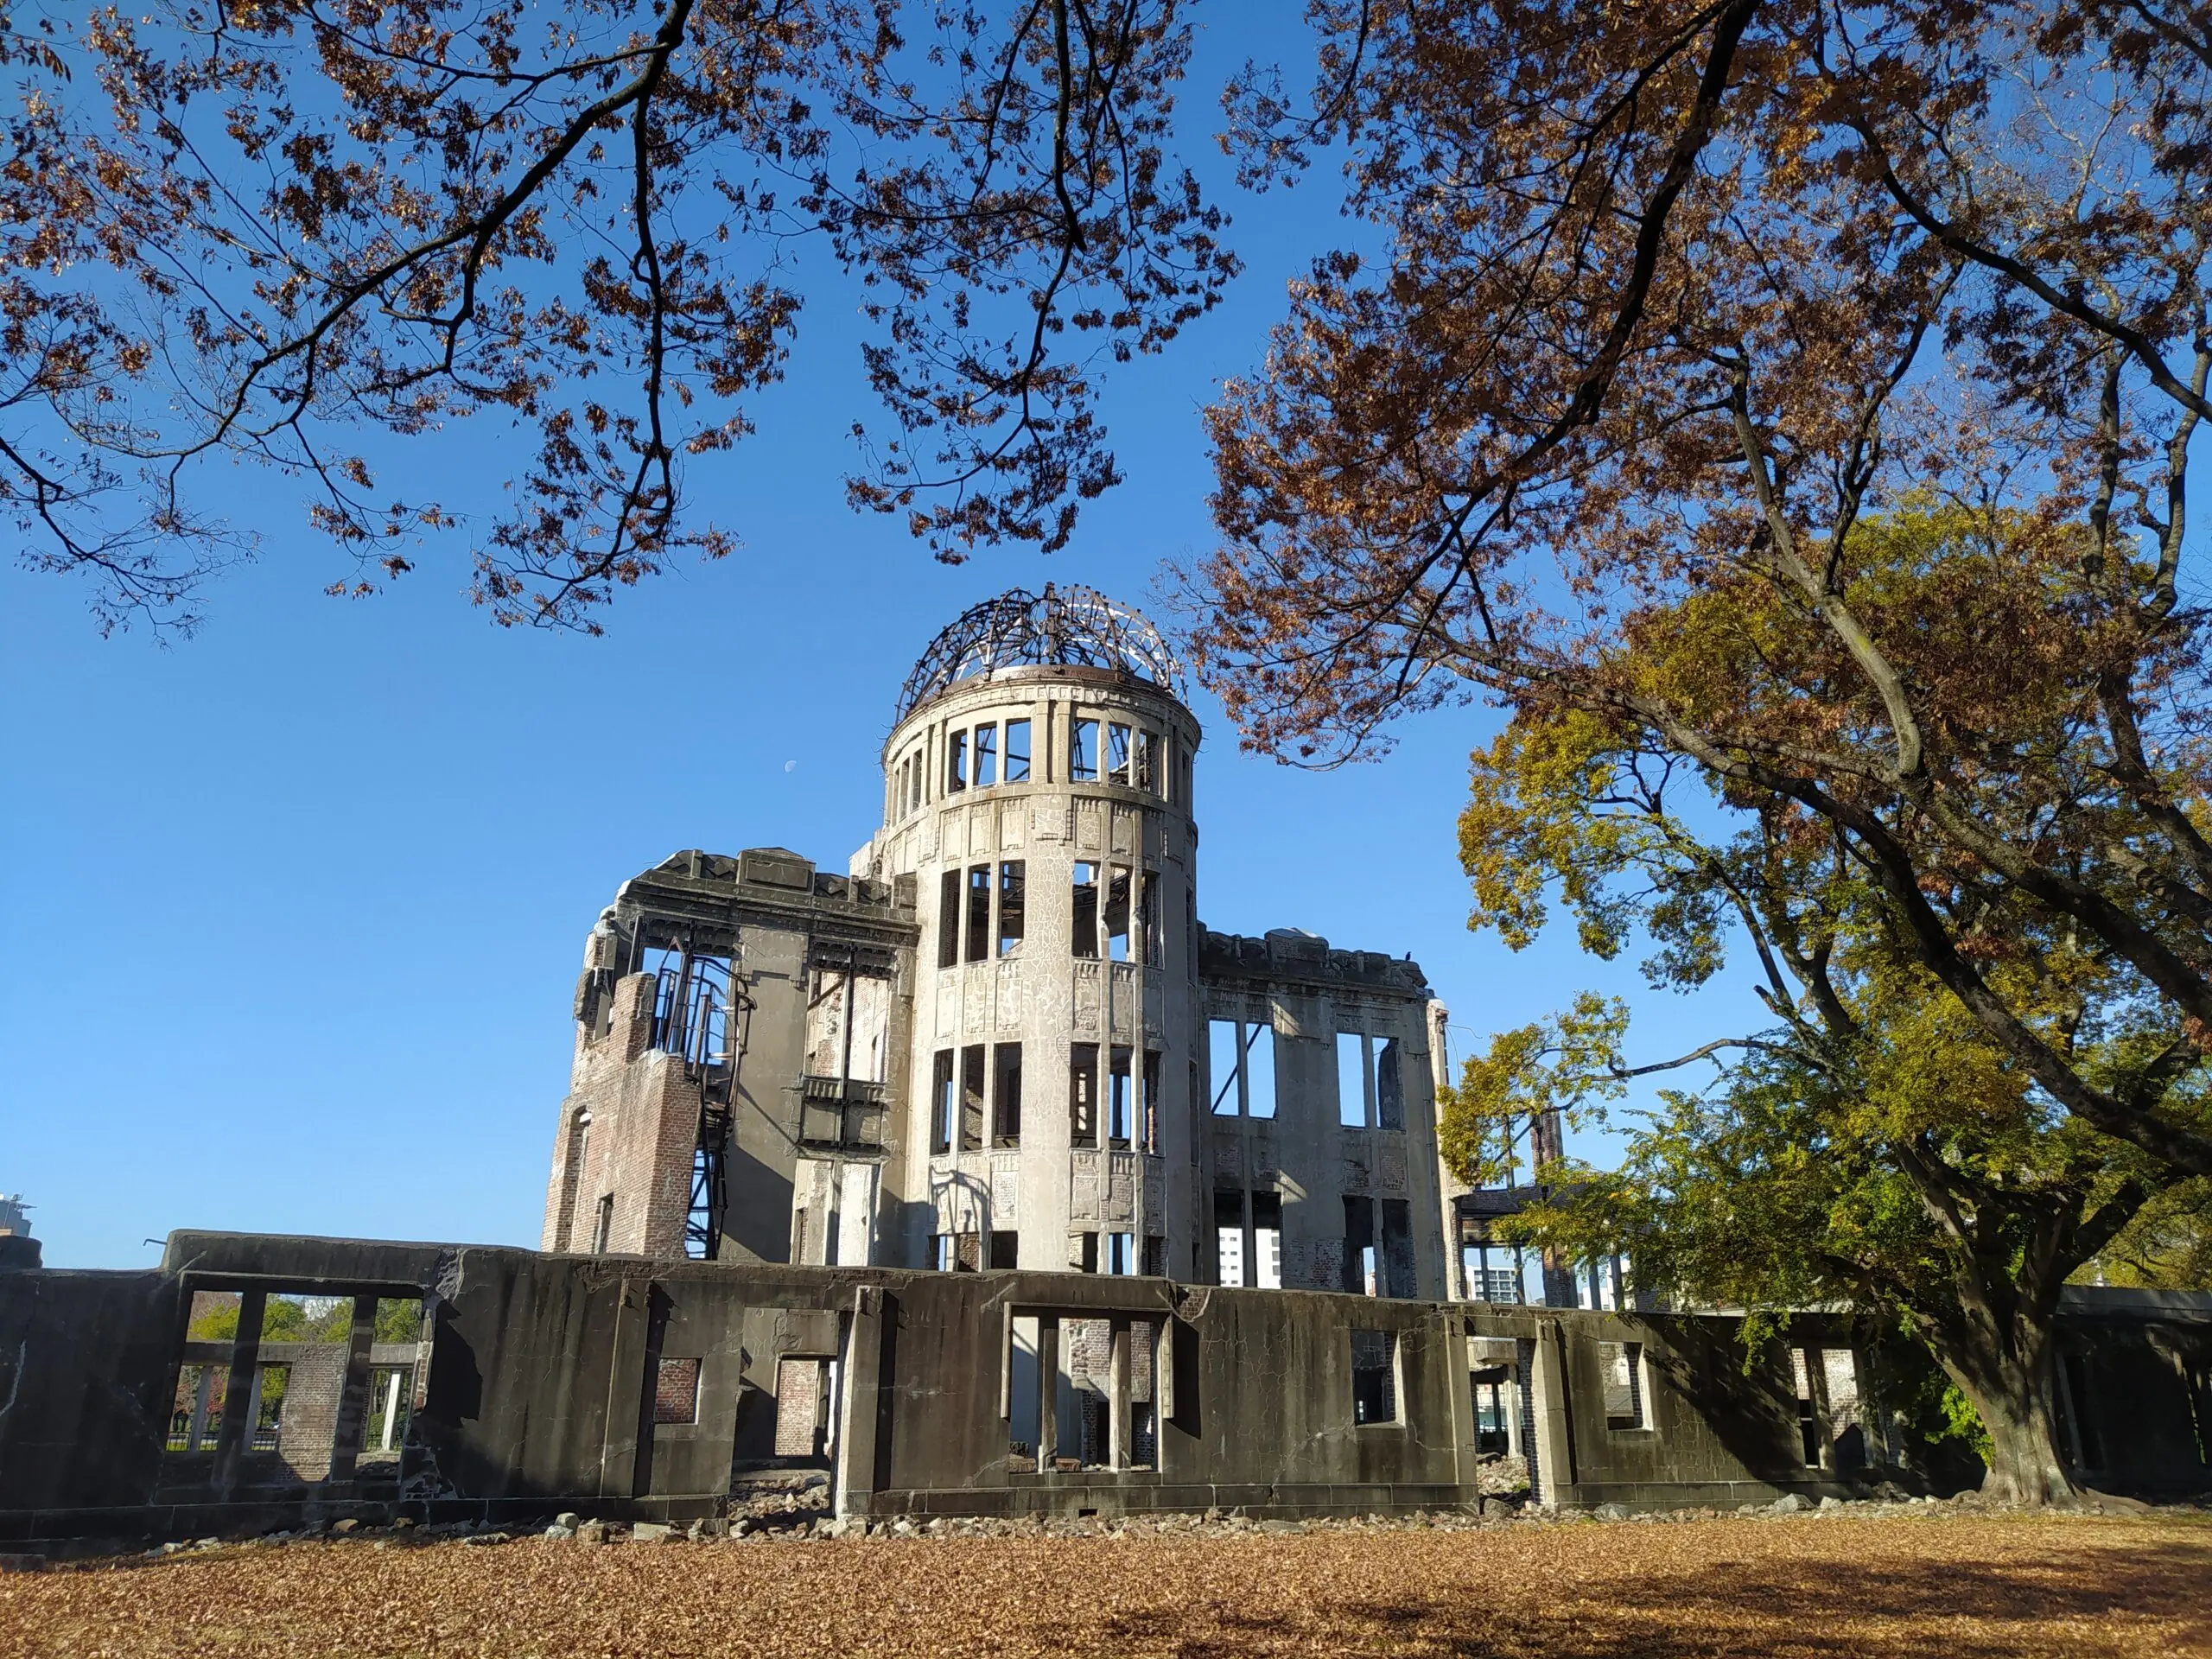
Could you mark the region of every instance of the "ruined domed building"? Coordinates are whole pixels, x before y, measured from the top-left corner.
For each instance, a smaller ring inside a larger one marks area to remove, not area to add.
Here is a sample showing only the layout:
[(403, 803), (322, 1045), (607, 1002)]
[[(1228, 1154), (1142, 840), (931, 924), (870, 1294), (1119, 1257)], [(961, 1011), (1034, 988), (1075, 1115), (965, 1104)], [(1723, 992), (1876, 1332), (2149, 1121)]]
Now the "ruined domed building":
[(883, 822), (839, 876), (784, 849), (681, 853), (626, 882), (592, 931), (577, 995), (575, 1080), (560, 1112), (543, 1240), (546, 1249), (963, 1270), (1017, 1267), (1436, 1299), (1454, 1295), (1433, 1111), (1443, 1014), (1411, 959), (1344, 950), (1292, 927), (1248, 938), (1207, 931), (1199, 922), (1199, 724), (1183, 702), (1174, 658), (1145, 617), (1093, 591), (1047, 588), (1041, 597), (1014, 590), (973, 607), (932, 640), (902, 686), (883, 755)]
[[(1445, 1021), (1416, 965), (1285, 929), (1248, 938), (1205, 931), (1198, 920), (1198, 729), (1152, 626), (1095, 593), (998, 597), (941, 633), (906, 681), (883, 753), (883, 819), (841, 875), (781, 849), (681, 853), (625, 883), (591, 931), (576, 995), (574, 1081), (557, 1122), (542, 1248), (175, 1231), (157, 1268), (108, 1274), (47, 1268), (0, 1204), (1, 1536), (18, 1549), (395, 1519), (535, 1525), (566, 1511), (715, 1535), (766, 1505), (788, 1526), (803, 1491), (833, 1529), (933, 1516), (1109, 1516), (1231, 1508), (1268, 1518), (1481, 1508), (1524, 1480), (1514, 1500), (1560, 1509), (1726, 1507), (1956, 1483), (1924, 1453), (1924, 1390), (1844, 1311), (1799, 1310), (1783, 1339), (1745, 1349), (1740, 1314), (1626, 1306), (1618, 1262), (1540, 1274), (1483, 1230), (1523, 1193), (1453, 1189), (1437, 1166), (1433, 1099)], [(2069, 1287), (2061, 1307), (2059, 1389), (2069, 1463), (2106, 1491), (2203, 1490), (2212, 1296)]]

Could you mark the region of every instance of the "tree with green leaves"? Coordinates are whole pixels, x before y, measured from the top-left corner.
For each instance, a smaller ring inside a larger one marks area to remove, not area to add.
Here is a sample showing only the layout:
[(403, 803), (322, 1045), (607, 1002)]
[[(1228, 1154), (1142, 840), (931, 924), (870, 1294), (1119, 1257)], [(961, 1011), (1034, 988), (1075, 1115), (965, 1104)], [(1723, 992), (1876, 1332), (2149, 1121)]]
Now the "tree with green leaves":
[[(2054, 1326), (2060, 1287), (2153, 1205), (2183, 1204), (2205, 1183), (2071, 1113), (1929, 968), (1870, 855), (1821, 815), (1693, 763), (1633, 719), (1536, 703), (1476, 757), (1460, 849), (1475, 890), (1472, 924), (1525, 946), (1563, 903), (1587, 952), (1609, 959), (1644, 937), (1648, 981), (1681, 991), (1712, 987), (1733, 950), (1750, 957), (1758, 1009), (1742, 1026), (1685, 1056), (1630, 1065), (1624, 1007), (1587, 996), (1551, 1021), (1500, 1035), (1447, 1094), (1441, 1126), (1446, 1155), (1469, 1179), (1494, 1179), (1513, 1120), (1548, 1109), (1582, 1124), (1610, 1121), (1633, 1078), (1706, 1061), (1716, 1073), (1704, 1090), (1669, 1089), (1631, 1125), (1618, 1171), (1556, 1166), (1539, 1172), (1550, 1196), (1520, 1219), (1523, 1236), (1576, 1256), (1626, 1253), (1639, 1286), (1686, 1300), (1751, 1308), (1754, 1332), (1794, 1306), (1844, 1303), (1896, 1323), (1926, 1343), (1987, 1427), (1992, 1494), (2035, 1503), (2071, 1493), (2056, 1414)], [(1973, 944), (1979, 975), (2089, 1085), (2188, 1135), (2212, 1128), (2204, 1059), (2179, 1015), (2093, 934), (2030, 908), (1981, 902), (1970, 882), (1931, 891)], [(1607, 671), (1662, 698), (1755, 697), (1763, 679), (1800, 674), (1817, 627), (1763, 584), (1748, 583), (1646, 614), (1607, 650)], [(1887, 631), (1910, 617), (1930, 646), (1986, 620), (1940, 601), (1973, 564), (1975, 534), (2008, 530), (1948, 508), (1907, 512), (1860, 527), (1852, 600)], [(2061, 749), (2066, 702), (2024, 694), (2036, 675), (2024, 669), (2018, 685), (1990, 689), (1986, 741), (2018, 753)]]
[[(1732, 805), (1764, 814), (1808, 871), (1824, 855), (1879, 890), (1880, 924), (2050, 1101), (2171, 1168), (2212, 1178), (2212, 1137), (2167, 1095), (2163, 1070), (2104, 1072), (2106, 1046), (2074, 1040), (2065, 1007), (2077, 959), (2107, 975), (2103, 1003), (2136, 1012), (2186, 1066), (2212, 1025), (2212, 766), (2205, 738), (2207, 613), (2190, 572), (2190, 448), (2212, 395), (2212, 38), (2204, 9), (2153, 0), (2046, 6), (2018, 0), (1757, 0), (1600, 8), (1545, 0), (1459, 8), (1314, 2), (1325, 70), (1308, 107), (1260, 73), (1236, 104), (1237, 145), (1255, 177), (1287, 179), (1325, 143), (1339, 147), (1347, 216), (1367, 226), (1292, 286), (1263, 366), (1228, 384), (1211, 413), (1219, 548), (1188, 575), (1195, 664), (1255, 748), (1320, 764), (1371, 750), (1402, 712), (1490, 698), (1529, 725), (1586, 715), (1645, 761), (1708, 777)], [(1693, 889), (1654, 902), (1717, 904)]]

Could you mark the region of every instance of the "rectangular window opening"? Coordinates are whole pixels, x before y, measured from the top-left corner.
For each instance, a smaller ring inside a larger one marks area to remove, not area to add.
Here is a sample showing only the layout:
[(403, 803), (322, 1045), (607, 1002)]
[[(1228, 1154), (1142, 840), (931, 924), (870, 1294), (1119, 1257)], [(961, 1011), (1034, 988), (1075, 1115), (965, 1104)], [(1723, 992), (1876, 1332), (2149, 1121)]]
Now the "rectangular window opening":
[(981, 1149), (984, 1143), (986, 1092), (986, 1052), (983, 1045), (970, 1045), (961, 1049), (962, 1082), (961, 1148), (963, 1152)]
[(1154, 969), (1165, 967), (1165, 933), (1160, 918), (1160, 876), (1154, 872), (1144, 872), (1141, 878), (1138, 925), (1141, 953), (1145, 965)]
[(1164, 1235), (1147, 1235), (1144, 1242), (1143, 1273), (1146, 1276), (1162, 1277), (1166, 1276), (1166, 1239)]
[(1161, 1106), (1160, 1094), (1161, 1052), (1148, 1049), (1144, 1052), (1141, 1077), (1141, 1150), (1155, 1154), (1159, 1150), (1159, 1130)]
[(1096, 1044), (1071, 1045), (1070, 1085), (1070, 1130), (1071, 1144), (1077, 1147), (1096, 1147), (1097, 1132), (1096, 1094), (1099, 1052)]
[(1031, 754), (1031, 722), (1028, 719), (1007, 720), (1005, 724), (1004, 765), (1004, 781), (1010, 784), (1029, 781)]
[(1069, 779), (1077, 782), (1096, 782), (1099, 775), (1098, 720), (1077, 718), (1072, 721)]
[(1217, 1282), (1225, 1287), (1243, 1287), (1248, 1284), (1244, 1246), (1244, 1197), (1241, 1189), (1217, 1189), (1213, 1200), (1218, 1266)]
[(1131, 728), (1116, 721), (1108, 726), (1107, 767), (1108, 781), (1128, 787), (1131, 783)]
[(989, 1235), (989, 1265), (993, 1269), (1010, 1270), (1018, 1268), (1019, 1235), (1016, 1230), (994, 1230)]
[(700, 1361), (697, 1357), (682, 1358), (662, 1357), (658, 1363), (654, 1402), (653, 1422), (658, 1426), (693, 1425), (698, 1421)]
[(1383, 1198), (1380, 1202), (1382, 1234), (1382, 1294), (1394, 1297), (1412, 1298), (1417, 1294), (1409, 1201)]
[(1132, 1050), (1121, 1046), (1110, 1048), (1108, 1099), (1108, 1129), (1109, 1146), (1127, 1149), (1133, 1139), (1135, 1109), (1132, 1073)]
[(1598, 1344), (1608, 1429), (1612, 1430), (1640, 1430), (1649, 1427), (1645, 1418), (1642, 1378), (1642, 1344), (1602, 1341)]
[(611, 1192), (601, 1196), (598, 1201), (592, 1254), (607, 1254), (610, 1247), (613, 1217), (614, 1197)]
[(1071, 1233), (1069, 1266), (1071, 1269), (1084, 1273), (1096, 1273), (1098, 1266), (1098, 1236), (1096, 1231), (1085, 1230)]
[(973, 1273), (982, 1269), (984, 1235), (978, 1231), (963, 1231), (955, 1235), (955, 1272)]
[(969, 868), (967, 880), (968, 895), (965, 960), (970, 963), (985, 960), (990, 946), (993, 887), (991, 867), (987, 864)]
[(1099, 956), (1099, 866), (1094, 862), (1077, 861), (1071, 866), (1072, 904), (1071, 939), (1072, 954), (1075, 958), (1095, 959)]
[(1281, 1288), (1281, 1243), (1282, 1199), (1280, 1192), (1255, 1191), (1251, 1195), (1254, 1240), (1253, 1284), (1259, 1288)]
[(1105, 906), (1105, 926), (1108, 958), (1118, 962), (1131, 961), (1132, 874), (1128, 866), (1111, 865)]
[(997, 781), (997, 729), (995, 724), (985, 723), (974, 728), (974, 747), (972, 765), (972, 779), (976, 787), (989, 787)]
[(968, 785), (967, 732), (960, 731), (949, 734), (947, 757), (947, 793), (963, 791)]
[(1019, 955), (1026, 928), (1025, 901), (1026, 882), (1024, 861), (1007, 861), (999, 864), (1000, 880), (997, 956), (1003, 958)]
[(1353, 1389), (1354, 1417), (1356, 1427), (1392, 1423), (1398, 1420), (1395, 1364), (1396, 1332), (1354, 1329), (1350, 1333)]
[(1272, 1119), (1277, 1116), (1275, 1068), (1275, 1033), (1271, 1022), (1254, 1025), (1248, 1029), (1245, 1048), (1246, 1094), (1249, 1115), (1256, 1119)]
[(1368, 1125), (1365, 1039), (1361, 1033), (1339, 1031), (1336, 1037), (1339, 1126), (1364, 1128)]
[(949, 868), (942, 874), (938, 924), (939, 932), (938, 964), (942, 969), (957, 965), (959, 960), (961, 906), (961, 871)]
[(1159, 791), (1159, 770), (1157, 763), (1158, 740), (1153, 732), (1141, 728), (1135, 733), (1135, 787), (1155, 793)]
[(938, 1051), (935, 1053), (932, 1088), (931, 1152), (938, 1154), (950, 1153), (956, 1122), (955, 1053), (950, 1049)]
[(1376, 1053), (1376, 1126), (1382, 1130), (1402, 1130), (1405, 1128), (1401, 1071), (1402, 1046), (1398, 1039), (1391, 1038), (1383, 1042)]
[(994, 1116), (993, 1145), (1005, 1148), (1020, 1146), (1021, 1095), (1021, 1045), (1015, 1043), (995, 1045), (994, 1051)]
[(1241, 1034), (1237, 1021), (1217, 1020), (1207, 1022), (1211, 1114), (1218, 1116), (1236, 1116), (1242, 1112), (1240, 1084)]

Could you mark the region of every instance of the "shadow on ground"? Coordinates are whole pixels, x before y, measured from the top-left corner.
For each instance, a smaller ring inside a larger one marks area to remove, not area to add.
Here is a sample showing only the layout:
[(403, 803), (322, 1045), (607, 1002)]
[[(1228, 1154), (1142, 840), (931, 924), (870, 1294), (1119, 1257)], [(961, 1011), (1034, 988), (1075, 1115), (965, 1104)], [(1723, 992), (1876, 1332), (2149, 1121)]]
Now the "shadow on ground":
[(1177, 1659), (1250, 1659), (1286, 1650), (1450, 1655), (1463, 1659), (1693, 1659), (1723, 1655), (1850, 1656), (1852, 1659), (1999, 1659), (2040, 1653), (2212, 1653), (2212, 1545), (2163, 1543), (2148, 1555), (2130, 1559), (2109, 1550), (2041, 1549), (2016, 1566), (1940, 1560), (1853, 1565), (1827, 1559), (1706, 1562), (1694, 1573), (1613, 1580), (1600, 1591), (1568, 1589), (1547, 1594), (1516, 1585), (1490, 1602), (1466, 1595), (1464, 1583), (1387, 1600), (1349, 1601), (1296, 1618), (1212, 1604), (1111, 1617), (1096, 1627), (1097, 1648), (1173, 1653)]

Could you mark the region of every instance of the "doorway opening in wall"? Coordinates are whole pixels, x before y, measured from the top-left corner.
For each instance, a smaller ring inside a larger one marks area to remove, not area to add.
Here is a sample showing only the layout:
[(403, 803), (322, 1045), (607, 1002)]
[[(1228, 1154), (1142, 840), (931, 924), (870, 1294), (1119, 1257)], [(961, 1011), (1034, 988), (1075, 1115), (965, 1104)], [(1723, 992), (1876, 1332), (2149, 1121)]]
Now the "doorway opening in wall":
[[(733, 1448), (733, 1493), (737, 1491), (740, 1477), (831, 1468), (836, 1452), (841, 1377), (838, 1362), (830, 1356), (797, 1353), (776, 1356), (772, 1367), (749, 1366), (740, 1392)], [(772, 1394), (757, 1379), (763, 1372), (772, 1380)]]
[(1142, 1314), (1017, 1308), (1008, 1322), (1007, 1348), (1002, 1361), (1001, 1402), (1007, 1429), (1009, 1472), (1033, 1477), (1090, 1473), (1158, 1475), (1159, 1427), (1163, 1414), (1172, 1415), (1172, 1405), (1163, 1400), (1169, 1380), (1158, 1319)]
[(1510, 1402), (1505, 1391), (1510, 1375), (1507, 1366), (1493, 1365), (1471, 1372), (1477, 1453), (1485, 1456), (1504, 1455), (1510, 1451)]

